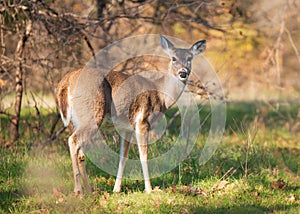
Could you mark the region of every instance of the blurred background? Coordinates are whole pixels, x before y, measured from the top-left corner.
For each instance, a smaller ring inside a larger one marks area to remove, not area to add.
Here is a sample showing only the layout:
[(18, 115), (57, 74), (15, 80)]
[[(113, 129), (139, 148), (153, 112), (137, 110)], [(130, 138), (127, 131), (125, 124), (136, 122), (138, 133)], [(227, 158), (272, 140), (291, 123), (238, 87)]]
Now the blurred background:
[(300, 80), (300, 23), (300, 0), (276, 0), (272, 1), (262, 0), (229, 0), (225, 1), (219, 0), (208, 1), (200, 0), (160, 0), (50, 0), (44, 1), (34, 0), (30, 1), (8, 0), (0, 2), (0, 112), (10, 123), (10, 127), (1, 119), (0, 128), (3, 133), (2, 142), (12, 142), (19, 138), (18, 128), (20, 123), (24, 124), (31, 130), (42, 130), (40, 121), (30, 122), (21, 119), (22, 111), (26, 113), (26, 106), (35, 107), (28, 110), (36, 118), (40, 117), (42, 109), (53, 116), (47, 118), (49, 128), (45, 131), (49, 138), (55, 138), (57, 128), (58, 118), (55, 107), (54, 90), (57, 84), (64, 74), (71, 70), (83, 67), (89, 59), (104, 47), (118, 40), (132, 35), (149, 34), (162, 34), (176, 37), (191, 43), (203, 39), (207, 39), (207, 50), (204, 55), (212, 64), (222, 83), (228, 102), (260, 102), (271, 103), (272, 108), (282, 104), (289, 105), (299, 102)]

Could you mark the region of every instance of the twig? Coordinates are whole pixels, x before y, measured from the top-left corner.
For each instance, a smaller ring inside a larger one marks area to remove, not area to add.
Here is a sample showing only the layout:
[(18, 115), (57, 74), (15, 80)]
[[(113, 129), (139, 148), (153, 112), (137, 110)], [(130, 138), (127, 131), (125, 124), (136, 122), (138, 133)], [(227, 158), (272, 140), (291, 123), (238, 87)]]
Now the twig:
[(64, 126), (60, 128), (55, 134), (56, 135), (52, 135), (51, 140), (54, 140), (58, 138), (60, 134), (61, 134), (68, 128)]
[[(200, 89), (200, 93), (199, 91), (191, 90), (189, 90), (189, 92), (202, 96), (208, 96), (205, 98), (211, 97), (216, 100), (217, 100), (217, 99), (222, 101), (226, 98), (222, 96), (217, 94), (212, 91), (209, 91), (208, 87), (203, 85), (204, 84), (198, 83), (201, 81), (194, 82), (193, 80), (189, 80), (187, 83), (187, 85), (189, 85), (193, 87), (197, 87), (195, 88)], [(212, 84), (215, 85), (215, 83)]]
[(298, 61), (300, 64), (300, 55), (298, 50), (294, 42), (290, 32), (286, 27), (285, 30), (286, 34), (287, 32), (288, 38), (296, 55)]
[(60, 130), (55, 133), (55, 129), (57, 125), (60, 120), (60, 116), (59, 113), (57, 113), (55, 118), (53, 122), (51, 127), (49, 136), (51, 136), (47, 138), (50, 138), (52, 140), (56, 139), (66, 128), (64, 127), (60, 129)]
[(277, 78), (277, 84), (280, 85), (281, 73), (280, 63), (279, 56), (280, 45), (282, 38), (283, 32), (284, 34), (285, 25), (285, 21), (283, 20), (282, 19), (281, 24), (280, 31), (277, 39), (275, 45), (275, 60), (276, 64)]

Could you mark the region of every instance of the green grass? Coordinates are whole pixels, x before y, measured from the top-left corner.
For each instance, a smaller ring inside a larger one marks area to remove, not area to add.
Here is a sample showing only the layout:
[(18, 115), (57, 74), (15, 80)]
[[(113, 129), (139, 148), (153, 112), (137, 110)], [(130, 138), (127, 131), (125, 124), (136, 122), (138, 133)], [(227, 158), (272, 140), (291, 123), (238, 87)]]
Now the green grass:
[[(158, 178), (152, 179), (152, 184), (155, 190), (149, 195), (144, 193), (143, 181), (124, 180), (121, 194), (113, 194), (114, 178), (99, 169), (88, 160), (87, 167), (89, 179), (95, 190), (92, 195), (86, 195), (82, 198), (76, 198), (73, 194), (73, 178), (70, 158), (66, 145), (67, 132), (63, 134), (59, 139), (51, 143), (44, 141), (49, 132), (26, 128), (26, 123), (22, 123), (22, 137), (12, 148), (0, 147), (0, 213), (299, 213), (300, 205), (300, 146), (299, 142), (300, 134), (297, 128), (299, 104), (279, 105), (259, 103), (229, 103), (227, 110), (227, 123), (223, 141), (214, 155), (205, 165), (198, 166), (199, 151), (204, 143), (207, 127), (202, 130), (195, 148), (186, 160), (170, 172)], [(39, 117), (41, 123), (36, 126), (46, 130), (55, 115), (49, 111), (43, 111)], [(34, 123), (36, 116), (34, 111), (27, 110), (23, 115), (23, 119)], [(8, 130), (4, 128), (7, 120), (1, 117), (1, 127), (2, 139), (7, 140)], [(286, 186), (282, 188), (276, 186), (280, 178)], [(210, 111), (204, 108), (201, 114), (206, 114)], [(133, 150), (131, 155), (136, 155)]]

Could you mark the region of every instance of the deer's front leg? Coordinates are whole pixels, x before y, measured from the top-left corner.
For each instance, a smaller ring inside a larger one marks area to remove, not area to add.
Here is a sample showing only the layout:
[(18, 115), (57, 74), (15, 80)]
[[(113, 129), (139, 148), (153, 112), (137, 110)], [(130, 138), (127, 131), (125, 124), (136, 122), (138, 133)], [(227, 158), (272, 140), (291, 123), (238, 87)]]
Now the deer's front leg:
[(128, 134), (125, 138), (125, 140), (122, 136), (121, 140), (120, 157), (118, 169), (117, 175), (113, 191), (116, 192), (120, 192), (121, 190), (121, 184), (124, 170), (125, 166), (128, 156), (128, 154), (130, 146), (130, 142), (126, 140), (129, 135)]
[(145, 190), (148, 195), (150, 193), (152, 189), (151, 186), (149, 173), (148, 168), (148, 142), (149, 128), (149, 124), (147, 121), (143, 120), (137, 120), (135, 129), (137, 142), (139, 151), (140, 159), (142, 167), (145, 185)]
[(74, 179), (74, 191), (75, 195), (81, 195), (82, 193), (82, 188), (80, 182), (80, 173), (78, 163), (78, 143), (76, 139), (76, 134), (74, 133), (69, 137), (68, 142), (70, 151), (71, 161), (72, 159), (72, 164)]

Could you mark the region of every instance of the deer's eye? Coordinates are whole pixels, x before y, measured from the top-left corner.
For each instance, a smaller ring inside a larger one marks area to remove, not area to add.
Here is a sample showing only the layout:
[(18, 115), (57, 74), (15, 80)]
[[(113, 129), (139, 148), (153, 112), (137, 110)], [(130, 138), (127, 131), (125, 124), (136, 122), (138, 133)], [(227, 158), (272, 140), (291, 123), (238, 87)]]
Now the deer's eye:
[(172, 61), (175, 62), (178, 60), (174, 57), (172, 57)]

